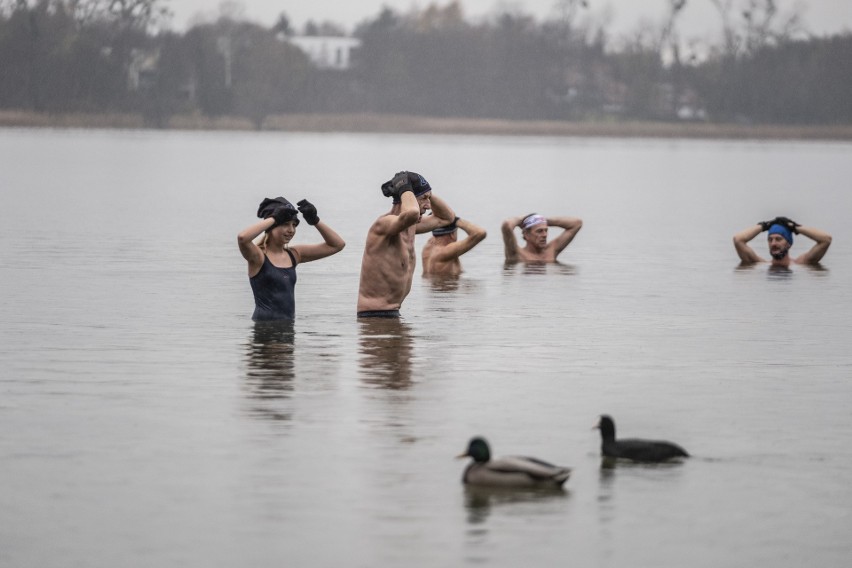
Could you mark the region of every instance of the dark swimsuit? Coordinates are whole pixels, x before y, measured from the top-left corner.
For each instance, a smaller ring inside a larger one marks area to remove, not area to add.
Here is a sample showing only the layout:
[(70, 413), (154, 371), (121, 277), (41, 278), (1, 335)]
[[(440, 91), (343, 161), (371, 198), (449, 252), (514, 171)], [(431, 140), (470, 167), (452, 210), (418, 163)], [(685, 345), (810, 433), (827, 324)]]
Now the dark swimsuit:
[(275, 267), (264, 254), (264, 263), (257, 275), (249, 278), (256, 305), (252, 318), (255, 321), (294, 320), (295, 308), (294, 288), (297, 280), (296, 271), (296, 259), (290, 250), (285, 249), (291, 260), (292, 266), (287, 268)]
[(368, 311), (362, 311), (357, 313), (357, 317), (362, 318), (397, 318), (401, 316), (399, 310), (370, 310)]

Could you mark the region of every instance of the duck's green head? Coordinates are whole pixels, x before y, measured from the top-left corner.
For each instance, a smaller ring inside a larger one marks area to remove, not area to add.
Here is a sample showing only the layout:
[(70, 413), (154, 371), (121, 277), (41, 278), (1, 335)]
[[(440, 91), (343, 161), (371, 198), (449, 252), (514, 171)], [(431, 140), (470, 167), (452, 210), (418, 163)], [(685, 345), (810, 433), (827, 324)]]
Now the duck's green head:
[(482, 463), (488, 462), (490, 459), (490, 449), (485, 439), (480, 437), (476, 437), (470, 440), (467, 451), (466, 453), (458, 457), (471, 457), (475, 462)]

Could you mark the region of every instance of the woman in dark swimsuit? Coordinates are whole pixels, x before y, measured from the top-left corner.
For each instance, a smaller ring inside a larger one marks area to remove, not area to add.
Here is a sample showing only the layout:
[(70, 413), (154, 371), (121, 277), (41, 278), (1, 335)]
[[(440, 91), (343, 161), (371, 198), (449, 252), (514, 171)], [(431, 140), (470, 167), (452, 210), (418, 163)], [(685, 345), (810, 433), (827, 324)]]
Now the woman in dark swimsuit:
[[(274, 199), (265, 198), (258, 210), (258, 216), (262, 220), (248, 227), (239, 233), (237, 238), (240, 251), (248, 263), (248, 271), (255, 300), (255, 308), (252, 319), (256, 321), (293, 320), (295, 315), (294, 287), (296, 282), (296, 266), (301, 263), (313, 261), (333, 255), (344, 248), (345, 242), (336, 232), (318, 218), (316, 208), (306, 200), (298, 201), (298, 210), (282, 196)], [(316, 227), (323, 239), (324, 243), (289, 246), (295, 234), (300, 211), (307, 223)], [(253, 241), (265, 231), (264, 239), (258, 245)]]

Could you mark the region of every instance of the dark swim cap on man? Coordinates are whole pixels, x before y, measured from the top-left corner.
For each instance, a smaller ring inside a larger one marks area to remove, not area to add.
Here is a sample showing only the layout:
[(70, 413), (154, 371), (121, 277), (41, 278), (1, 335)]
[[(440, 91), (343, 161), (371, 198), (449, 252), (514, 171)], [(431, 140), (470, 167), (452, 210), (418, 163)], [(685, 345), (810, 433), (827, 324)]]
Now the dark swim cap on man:
[(793, 245), (793, 236), (791, 231), (786, 227), (780, 224), (773, 224), (768, 231), (767, 236), (774, 234), (780, 235), (787, 241), (789, 245)]
[[(293, 220), (297, 226), (299, 224), (298, 211), (287, 199), (280, 196), (275, 198), (265, 198), (259, 205), (257, 213), (257, 218), (265, 219), (271, 216), (276, 211), (282, 208), (286, 209), (285, 222)], [(274, 228), (278, 223), (269, 228)]]
[(450, 223), (444, 226), (437, 228), (432, 231), (432, 235), (436, 237), (453, 233), (457, 230), (457, 222), (459, 219), (459, 217), (455, 217), (455, 219)]
[(408, 175), (415, 197), (419, 197), (433, 190), (430, 185), (423, 176), (414, 172), (408, 172)]
[[(409, 181), (411, 185), (413, 194), (417, 197), (419, 197), (433, 190), (432, 189), (429, 182), (421, 175), (411, 171), (407, 172)], [(393, 203), (401, 203), (401, 198), (399, 197), (394, 197)]]

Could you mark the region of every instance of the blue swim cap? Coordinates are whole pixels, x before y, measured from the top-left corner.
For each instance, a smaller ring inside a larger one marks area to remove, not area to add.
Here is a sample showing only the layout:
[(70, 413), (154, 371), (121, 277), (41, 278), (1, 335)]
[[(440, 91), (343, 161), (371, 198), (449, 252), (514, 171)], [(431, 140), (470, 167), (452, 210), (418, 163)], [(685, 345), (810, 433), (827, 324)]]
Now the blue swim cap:
[(774, 234), (780, 234), (791, 246), (793, 243), (793, 236), (790, 230), (786, 227), (780, 224), (774, 224), (769, 228), (767, 236)]

